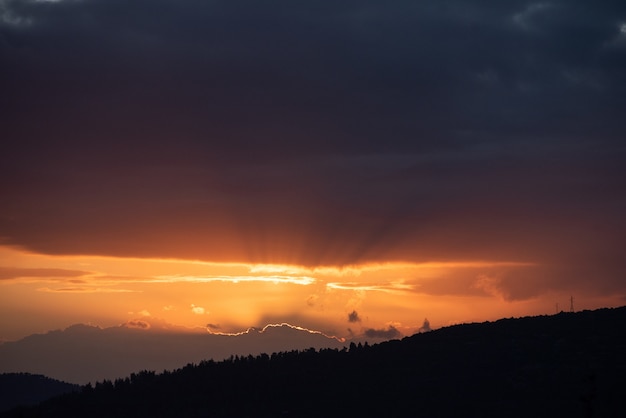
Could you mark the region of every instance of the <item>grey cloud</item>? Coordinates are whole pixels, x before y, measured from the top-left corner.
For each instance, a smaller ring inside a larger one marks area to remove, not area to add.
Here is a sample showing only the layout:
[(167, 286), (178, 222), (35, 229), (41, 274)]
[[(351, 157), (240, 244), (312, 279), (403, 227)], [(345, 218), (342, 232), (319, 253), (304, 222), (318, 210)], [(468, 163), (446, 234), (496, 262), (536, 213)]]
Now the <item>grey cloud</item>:
[(358, 314), (354, 309), (353, 311), (348, 314), (348, 322), (353, 323), (362, 321)]
[(390, 325), (387, 329), (374, 329), (372, 328), (366, 329), (364, 335), (369, 338), (396, 339), (402, 337), (402, 334), (394, 327)]
[(140, 320), (130, 320), (123, 324), (122, 326), (126, 328), (147, 330), (151, 328), (151, 326), (148, 322)]
[[(89, 1), (81, 2), (6, 2), (6, 9), (35, 23), (19, 30), (5, 26), (9, 47), (4, 49), (18, 66), (29, 65), (19, 49), (10, 47), (28, 41), (40, 54), (41, 64), (57, 69), (45, 76), (60, 82), (66, 98), (84, 101), (83, 93), (99, 93), (100, 101), (117, 100), (110, 91), (133, 104), (151, 103), (150, 110), (134, 107), (135, 118), (143, 112), (169, 112), (170, 122), (182, 129), (185, 122), (196, 124), (207, 134), (210, 125), (221, 119), (221, 131), (213, 132), (234, 139), (244, 134), (248, 145), (252, 134), (232, 125), (241, 118), (253, 124), (261, 137), (274, 132), (272, 142), (293, 153), (312, 143), (295, 145), (276, 136), (280, 128), (286, 136), (306, 134), (292, 122), (308, 122), (309, 129), (322, 125), (315, 145), (350, 150), (359, 142), (359, 151), (380, 151), (383, 145), (377, 135), (393, 133), (385, 139), (393, 148), (418, 150), (436, 145), (428, 137), (446, 120), (448, 127), (494, 129), (493, 113), (502, 115), (503, 128), (522, 128), (527, 117), (551, 110), (540, 102), (571, 93), (559, 89), (554, 79), (566, 69), (591, 69), (603, 43), (617, 34), (616, 16), (626, 17), (625, 7), (615, 4), (608, 8), (586, 6), (581, 2), (569, 2), (543, 8), (532, 2), (516, 2), (503, 6), (458, 2), (435, 8), (427, 2), (402, 2), (392, 5), (376, 2), (356, 3), (348, 0), (320, 6), (309, 2), (260, 4), (253, 2), (149, 2)], [(483, 71), (492, 71), (508, 84), (497, 91), (472, 88), (466, 76)], [(540, 23), (545, 30), (537, 34), (518, 30), (514, 24), (515, 15)], [(520, 93), (519, 86), (539, 87), (537, 95)], [(282, 119), (282, 128), (268, 108), (290, 116)], [(451, 130), (437, 142), (459, 141)], [(177, 104), (181, 104), (191, 120), (183, 119)], [(340, 116), (330, 121), (324, 109)], [(45, 50), (53, 46), (56, 56), (48, 56)], [(609, 81), (618, 75), (601, 72)], [(290, 112), (294, 104), (300, 115)], [(105, 83), (91, 83), (94, 77)], [(561, 102), (557, 109), (571, 105)], [(521, 115), (504, 114), (516, 110)], [(455, 109), (457, 103), (467, 107)], [(167, 80), (176, 79), (176, 86)]]

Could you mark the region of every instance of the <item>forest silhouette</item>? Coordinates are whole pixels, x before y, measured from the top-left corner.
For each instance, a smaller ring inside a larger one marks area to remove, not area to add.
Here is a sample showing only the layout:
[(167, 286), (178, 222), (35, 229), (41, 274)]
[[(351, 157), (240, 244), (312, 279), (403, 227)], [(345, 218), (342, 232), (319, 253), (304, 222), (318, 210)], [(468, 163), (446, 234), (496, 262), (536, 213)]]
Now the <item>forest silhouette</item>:
[(626, 307), (535, 317), (504, 319), (493, 322), (457, 325), (373, 345), (352, 343), (343, 349), (314, 349), (245, 356), (234, 356), (222, 361), (207, 360), (172, 371), (145, 371), (112, 381), (108, 380), (85, 386), (74, 392), (47, 400), (34, 407), (22, 407), (3, 413), (0, 417), (341, 417), (347, 416), (477, 417), (626, 417), (626, 328)]

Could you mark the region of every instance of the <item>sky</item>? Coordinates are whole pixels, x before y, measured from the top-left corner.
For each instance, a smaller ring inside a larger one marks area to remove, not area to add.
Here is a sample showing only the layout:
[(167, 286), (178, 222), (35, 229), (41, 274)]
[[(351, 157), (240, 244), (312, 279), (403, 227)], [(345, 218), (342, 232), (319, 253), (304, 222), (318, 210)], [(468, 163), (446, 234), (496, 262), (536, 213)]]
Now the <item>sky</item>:
[(626, 304), (626, 1), (498, 1), (240, 0), (0, 0), (0, 341), (11, 341), (35, 333), (83, 322), (105, 327), (141, 319), (222, 334), (282, 322), (343, 338), (366, 336), (393, 338), (418, 332), (427, 317), (434, 328), (456, 323), (569, 311), (573, 296), (575, 310)]

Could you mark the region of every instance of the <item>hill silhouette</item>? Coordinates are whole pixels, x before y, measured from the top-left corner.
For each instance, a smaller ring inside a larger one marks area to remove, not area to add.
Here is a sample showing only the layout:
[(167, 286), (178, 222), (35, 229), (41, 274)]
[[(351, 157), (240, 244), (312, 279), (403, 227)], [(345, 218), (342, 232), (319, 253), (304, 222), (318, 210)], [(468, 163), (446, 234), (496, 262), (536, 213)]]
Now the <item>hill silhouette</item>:
[(4, 417), (241, 417), (396, 416), (441, 417), (623, 417), (626, 413), (626, 329), (626, 308), (617, 308), (453, 326), (371, 346), (351, 343), (349, 348), (294, 351), (251, 356), (235, 356), (219, 362), (209, 360), (160, 374), (144, 371), (116, 381), (105, 381), (83, 387), (80, 393), (69, 394), (46, 401), (34, 408), (22, 408), (0, 415)]
[(0, 374), (0, 412), (23, 405), (34, 405), (46, 399), (66, 393), (79, 390), (79, 386), (63, 382), (40, 375), (36, 375), (25, 373), (8, 373), (4, 374)]

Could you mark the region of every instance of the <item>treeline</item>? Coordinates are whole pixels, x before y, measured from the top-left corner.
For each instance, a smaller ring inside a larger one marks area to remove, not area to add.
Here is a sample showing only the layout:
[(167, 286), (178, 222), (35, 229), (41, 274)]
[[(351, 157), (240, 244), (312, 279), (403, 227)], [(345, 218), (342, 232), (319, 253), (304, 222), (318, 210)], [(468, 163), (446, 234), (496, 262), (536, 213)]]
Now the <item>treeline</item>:
[(7, 417), (281, 417), (387, 416), (444, 417), (555, 417), (626, 416), (626, 362), (623, 355), (626, 350), (626, 309), (619, 308), (542, 317), (502, 320), (497, 322), (456, 326), (370, 346), (351, 343), (350, 348), (295, 351), (249, 356), (235, 356), (219, 362), (208, 360), (173, 371), (135, 373), (126, 378), (84, 386), (81, 391), (49, 400), (33, 408), (20, 408), (0, 416)]

